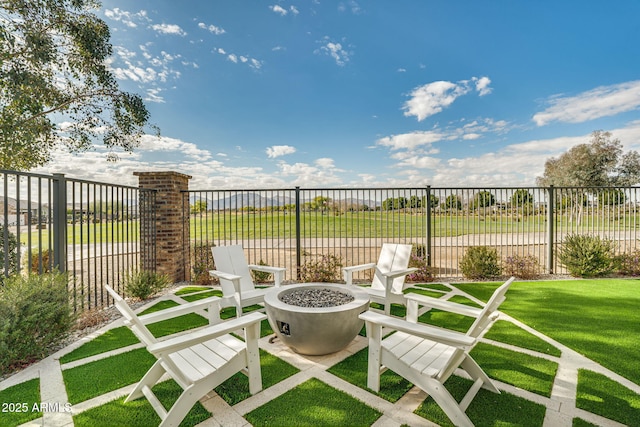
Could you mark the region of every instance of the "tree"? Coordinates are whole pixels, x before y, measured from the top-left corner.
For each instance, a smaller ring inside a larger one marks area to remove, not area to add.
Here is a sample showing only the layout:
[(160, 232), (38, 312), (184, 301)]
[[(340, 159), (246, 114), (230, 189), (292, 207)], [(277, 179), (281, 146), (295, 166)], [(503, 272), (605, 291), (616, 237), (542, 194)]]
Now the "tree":
[(511, 198), (511, 202), (513, 206), (517, 206), (517, 207), (532, 203), (534, 202), (534, 196), (530, 192), (525, 189), (519, 189), (514, 192)]
[(92, 147), (94, 140), (100, 138), (109, 151), (108, 160), (118, 159), (112, 150), (118, 147), (130, 152), (137, 146), (150, 117), (141, 96), (121, 91), (113, 74), (108, 67), (107, 62), (112, 53), (109, 27), (90, 10), (100, 7), (98, 0), (4, 0), (0, 6), (0, 98), (2, 109), (0, 113), (0, 168), (26, 170), (46, 164), (51, 158), (51, 151), (58, 146), (65, 146), (72, 152), (85, 151)]
[(618, 189), (606, 189), (598, 193), (598, 202), (600, 206), (610, 205), (608, 206), (620, 205), (624, 204), (626, 199), (625, 191)]
[(445, 199), (444, 206), (447, 209), (457, 210), (461, 210), (462, 208), (462, 203), (459, 196), (454, 194), (451, 194)]
[(495, 205), (495, 196), (488, 191), (481, 191), (474, 196), (474, 208), (484, 208), (489, 207)]
[(202, 214), (202, 213), (207, 211), (208, 207), (208, 204), (206, 200), (196, 200), (192, 206), (191, 204), (191, 208), (190, 210), (192, 214)]
[(590, 143), (577, 145), (557, 158), (551, 158), (546, 161), (544, 175), (536, 179), (539, 186), (564, 186), (568, 187), (575, 186), (589, 187), (612, 186), (631, 186), (640, 182), (640, 154), (636, 151), (631, 151), (623, 154), (621, 142), (617, 139), (613, 139), (611, 133), (599, 130), (592, 132)]
[[(592, 133), (589, 144), (578, 144), (559, 157), (547, 160), (543, 177), (536, 178), (539, 186), (580, 187), (602, 187), (631, 186), (640, 182), (640, 154), (634, 150), (623, 154), (622, 145), (618, 139), (613, 139), (611, 133), (598, 130)], [(582, 191), (570, 190), (570, 198), (578, 202), (571, 205), (571, 216), (580, 222), (584, 206), (587, 202), (587, 196)], [(590, 193), (597, 193), (595, 189)]]

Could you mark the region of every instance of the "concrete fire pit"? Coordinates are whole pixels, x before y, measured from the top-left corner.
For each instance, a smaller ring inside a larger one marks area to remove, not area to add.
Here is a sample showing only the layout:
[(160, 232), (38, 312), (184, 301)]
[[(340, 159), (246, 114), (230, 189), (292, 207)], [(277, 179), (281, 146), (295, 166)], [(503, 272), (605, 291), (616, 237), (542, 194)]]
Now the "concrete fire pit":
[[(347, 346), (355, 337), (363, 326), (363, 321), (359, 319), (358, 315), (367, 310), (369, 305), (369, 295), (365, 292), (348, 286), (322, 283), (312, 283), (274, 288), (267, 292), (264, 299), (267, 314), (270, 325), (280, 340), (297, 353), (308, 355), (322, 355), (332, 353), (340, 350)], [(312, 296), (308, 297), (309, 301), (303, 302), (304, 305), (319, 305), (332, 304), (324, 300), (352, 300), (338, 305), (317, 307), (296, 305), (284, 302), (288, 300), (295, 302), (308, 296), (320, 294), (320, 302), (311, 301)], [(331, 295), (334, 291), (341, 294)], [(323, 292), (305, 292), (310, 290)]]

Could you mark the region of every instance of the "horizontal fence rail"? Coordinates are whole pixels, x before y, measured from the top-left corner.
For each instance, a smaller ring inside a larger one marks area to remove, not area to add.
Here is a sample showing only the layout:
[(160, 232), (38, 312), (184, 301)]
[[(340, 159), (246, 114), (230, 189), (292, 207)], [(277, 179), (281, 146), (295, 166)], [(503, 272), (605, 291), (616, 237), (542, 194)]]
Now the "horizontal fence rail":
[(127, 274), (138, 269), (142, 251), (148, 252), (147, 259), (152, 259), (155, 248), (155, 241), (141, 241), (140, 227), (141, 215), (154, 215), (152, 210), (142, 208), (154, 197), (154, 193), (133, 187), (66, 178), (63, 174), (43, 175), (10, 171), (1, 171), (3, 193), (0, 204), (3, 247), (2, 258), (3, 278), (12, 274), (40, 274), (56, 270), (68, 273), (70, 297), (75, 311), (82, 311), (107, 305), (106, 296), (103, 290), (103, 284), (110, 284), (120, 290)]
[(249, 262), (287, 267), (286, 280), (297, 280), (305, 263), (330, 255), (338, 256), (344, 266), (376, 262), (382, 244), (388, 242), (413, 244), (417, 254), (424, 254), (424, 260), (438, 278), (463, 278), (459, 263), (469, 247), (484, 246), (495, 248), (504, 265), (520, 257), (533, 257), (538, 274), (567, 274), (566, 270), (558, 261), (557, 253), (565, 236), (572, 234), (589, 234), (615, 241), (615, 254), (630, 253), (638, 249), (637, 233), (640, 226), (639, 187), (614, 188), (494, 187), (457, 188), (453, 187), (342, 189), (296, 189), (266, 190), (215, 190), (186, 192), (184, 212), (189, 215), (191, 254), (185, 254), (185, 261), (190, 263), (192, 279), (204, 283), (209, 280), (207, 272), (212, 266), (210, 247), (216, 245), (241, 244), (245, 249)]

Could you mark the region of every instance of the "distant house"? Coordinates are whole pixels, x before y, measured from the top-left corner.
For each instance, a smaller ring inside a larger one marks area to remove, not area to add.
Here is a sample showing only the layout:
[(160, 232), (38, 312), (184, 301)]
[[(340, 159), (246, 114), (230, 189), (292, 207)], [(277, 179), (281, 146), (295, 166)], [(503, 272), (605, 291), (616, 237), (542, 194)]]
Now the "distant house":
[[(48, 210), (44, 205), (42, 206), (35, 202), (30, 202), (23, 200), (19, 201), (13, 198), (8, 198), (0, 197), (0, 219), (2, 224), (6, 224), (10, 226), (33, 224), (39, 222), (45, 221), (48, 214)], [(40, 221), (37, 220), (39, 211), (41, 215)]]

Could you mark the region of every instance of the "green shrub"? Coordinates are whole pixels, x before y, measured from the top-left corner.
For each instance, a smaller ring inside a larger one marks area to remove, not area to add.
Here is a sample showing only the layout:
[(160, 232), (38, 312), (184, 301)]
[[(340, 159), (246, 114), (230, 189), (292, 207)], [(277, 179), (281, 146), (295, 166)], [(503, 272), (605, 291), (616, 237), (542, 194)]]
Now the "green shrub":
[(598, 236), (571, 234), (566, 236), (558, 253), (558, 259), (567, 269), (572, 276), (577, 277), (593, 277), (602, 276), (612, 272), (615, 266), (615, 261), (613, 255), (613, 241), (602, 239)]
[(211, 250), (212, 244), (200, 241), (196, 242), (191, 241), (191, 259), (192, 273), (191, 282), (195, 285), (211, 285), (215, 280), (210, 276), (209, 271), (215, 269), (215, 266)]
[(142, 300), (146, 300), (166, 288), (169, 284), (169, 280), (168, 276), (149, 271), (139, 271), (135, 272), (130, 272), (125, 279), (125, 292), (130, 296)]
[[(0, 237), (1, 241), (0, 246), (0, 285), (2, 284), (5, 278), (5, 261), (6, 263), (7, 271), (8, 275), (16, 274), (18, 265), (17, 256), (17, 247), (18, 245), (16, 236), (14, 234), (0, 226)], [(5, 247), (5, 238), (8, 244)]]
[[(251, 272), (254, 282), (259, 283), (264, 283), (270, 281), (271, 277), (272, 277), (272, 273), (254, 270), (251, 270)], [(261, 259), (258, 263), (258, 265), (264, 266), (268, 265)]]
[(24, 263), (26, 267), (30, 272), (39, 273), (48, 273), (52, 271), (52, 251), (46, 248), (40, 251), (36, 250), (31, 252), (31, 261), (29, 265), (29, 257), (25, 256), (24, 259)]
[(341, 269), (343, 265), (342, 257), (331, 254), (328, 255), (324, 255), (318, 260), (308, 260), (303, 263), (300, 269), (301, 280), (304, 282), (336, 282), (341, 280)]
[(500, 276), (501, 270), (498, 261), (497, 249), (484, 246), (475, 246), (473, 247), (469, 247), (459, 263), (459, 267), (465, 277), (473, 280), (482, 279), (492, 279)]
[(615, 261), (617, 269), (620, 274), (631, 276), (640, 276), (640, 250), (636, 249), (636, 250), (630, 253), (624, 253), (618, 256)]
[(67, 292), (68, 281), (67, 276), (58, 272), (48, 274), (27, 276), (15, 275), (6, 279), (4, 285), (0, 287), (0, 374), (6, 373), (46, 356), (49, 349), (68, 335), (74, 324), (74, 317)]
[(407, 275), (407, 281), (412, 282), (432, 282), (435, 280), (432, 268), (426, 263), (427, 255), (425, 245), (419, 244), (413, 246), (408, 267), (411, 268), (418, 268), (418, 270), (411, 274)]
[(539, 260), (533, 255), (526, 255), (522, 256), (518, 255), (513, 255), (505, 258), (502, 262), (502, 264), (505, 275), (512, 276), (523, 279), (533, 279), (539, 276)]

